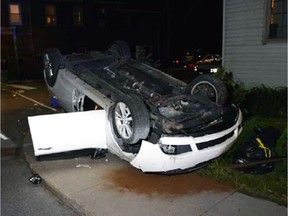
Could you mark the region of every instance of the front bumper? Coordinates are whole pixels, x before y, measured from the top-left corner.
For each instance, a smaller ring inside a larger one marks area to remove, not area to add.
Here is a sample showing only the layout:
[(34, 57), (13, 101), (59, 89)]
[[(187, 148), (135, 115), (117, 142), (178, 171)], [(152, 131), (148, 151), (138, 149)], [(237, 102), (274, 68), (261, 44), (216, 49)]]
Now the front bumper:
[[(230, 148), (240, 134), (242, 130), (241, 126), (242, 120), (242, 114), (240, 110), (239, 113), (238, 118), (235, 124), (231, 127), (223, 131), (217, 133), (201, 136), (203, 137), (183, 136), (172, 136), (174, 137), (162, 136), (160, 139), (158, 144), (153, 144), (147, 141), (142, 141), (142, 144), (138, 154), (131, 162), (130, 160), (131, 165), (145, 172), (170, 172), (176, 170), (180, 171), (190, 169), (198, 165), (216, 158), (220, 156)], [(191, 151), (175, 155), (166, 154), (161, 150), (160, 146), (161, 144), (170, 145), (190, 145)]]

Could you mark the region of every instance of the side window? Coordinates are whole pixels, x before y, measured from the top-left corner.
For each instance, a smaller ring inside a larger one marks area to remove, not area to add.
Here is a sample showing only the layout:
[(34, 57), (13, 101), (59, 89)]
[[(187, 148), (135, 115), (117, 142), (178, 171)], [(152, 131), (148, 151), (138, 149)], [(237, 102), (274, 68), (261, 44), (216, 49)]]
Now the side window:
[(56, 7), (52, 5), (47, 5), (46, 8), (46, 24), (49, 25), (57, 25)]
[(287, 38), (287, 0), (268, 0), (267, 9), (267, 16), (266, 37), (266, 41), (281, 40), (286, 40)]
[(73, 21), (74, 25), (82, 25), (83, 23), (83, 11), (81, 7), (77, 6), (78, 7), (74, 7), (73, 12)]
[(22, 25), (22, 18), (21, 9), (21, 5), (16, 3), (12, 3), (14, 4), (9, 4), (9, 15), (10, 25)]

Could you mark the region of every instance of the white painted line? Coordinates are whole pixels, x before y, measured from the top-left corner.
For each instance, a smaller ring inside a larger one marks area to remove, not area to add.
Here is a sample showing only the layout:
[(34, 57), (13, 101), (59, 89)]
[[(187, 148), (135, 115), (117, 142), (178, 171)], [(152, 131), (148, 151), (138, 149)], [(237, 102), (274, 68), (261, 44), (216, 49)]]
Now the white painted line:
[(16, 91), (13, 91), (14, 94), (15, 92), (15, 94), (20, 96), (28, 100), (32, 101), (32, 102), (37, 104), (41, 106), (54, 111), (57, 112), (57, 109), (55, 109), (44, 104), (33, 99), (21, 94)]
[(9, 84), (11, 85), (7, 85), (18, 89), (29, 90), (34, 90), (37, 88), (28, 86), (13, 84)]
[(0, 133), (0, 136), (2, 140), (8, 140), (9, 138), (4, 135), (5, 134)]

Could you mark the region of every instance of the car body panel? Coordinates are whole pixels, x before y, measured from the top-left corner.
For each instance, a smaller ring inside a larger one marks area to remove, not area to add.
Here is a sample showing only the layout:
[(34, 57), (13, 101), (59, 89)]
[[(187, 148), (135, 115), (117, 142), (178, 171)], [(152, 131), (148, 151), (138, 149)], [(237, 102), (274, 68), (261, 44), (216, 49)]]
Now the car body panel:
[(30, 129), (34, 150), (35, 156), (39, 156), (43, 155), (52, 154), (82, 149), (97, 148), (107, 149), (107, 137), (106, 129), (107, 119), (105, 110), (95, 110), (97, 111), (74, 112), (34, 116), (28, 117), (28, 121)]
[(77, 89), (81, 94), (85, 95), (90, 98), (102, 107), (107, 108), (114, 104), (112, 100), (106, 97), (100, 92), (91, 86), (86, 82), (85, 82), (75, 75), (68, 70), (66, 69), (60, 69), (57, 78), (55, 85), (51, 88), (48, 84), (47, 86), (52, 95), (57, 95), (57, 99), (61, 105), (61, 106), (65, 111), (69, 112), (73, 112), (72, 95), (73, 89)]

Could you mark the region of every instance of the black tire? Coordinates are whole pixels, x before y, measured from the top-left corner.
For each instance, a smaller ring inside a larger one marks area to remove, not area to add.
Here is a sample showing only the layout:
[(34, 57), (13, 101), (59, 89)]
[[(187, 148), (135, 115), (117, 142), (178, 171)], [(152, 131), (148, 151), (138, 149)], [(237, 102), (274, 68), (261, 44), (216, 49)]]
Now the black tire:
[(53, 87), (55, 84), (57, 78), (58, 72), (61, 66), (63, 66), (63, 58), (60, 52), (57, 48), (49, 48), (44, 51), (43, 60), (43, 64), (44, 76), (47, 83), (50, 87)]
[(114, 132), (117, 137), (121, 139), (128, 144), (135, 144), (141, 140), (147, 138), (150, 130), (150, 117), (147, 108), (143, 102), (138, 96), (134, 95), (129, 95), (124, 98), (119, 100), (113, 105), (111, 113), (111, 119)]
[(131, 58), (131, 51), (129, 46), (125, 41), (119, 40), (117, 40), (112, 43), (112, 44), (108, 49), (109, 54), (110, 54), (116, 58), (119, 59), (127, 59)]
[(227, 99), (227, 90), (225, 85), (224, 82), (217, 77), (213, 75), (207, 74), (203, 75), (200, 75), (197, 77), (187, 86), (186, 91), (187, 94), (196, 94), (200, 92), (207, 94), (208, 98), (212, 100), (214, 102), (219, 105), (223, 105), (226, 103)]

